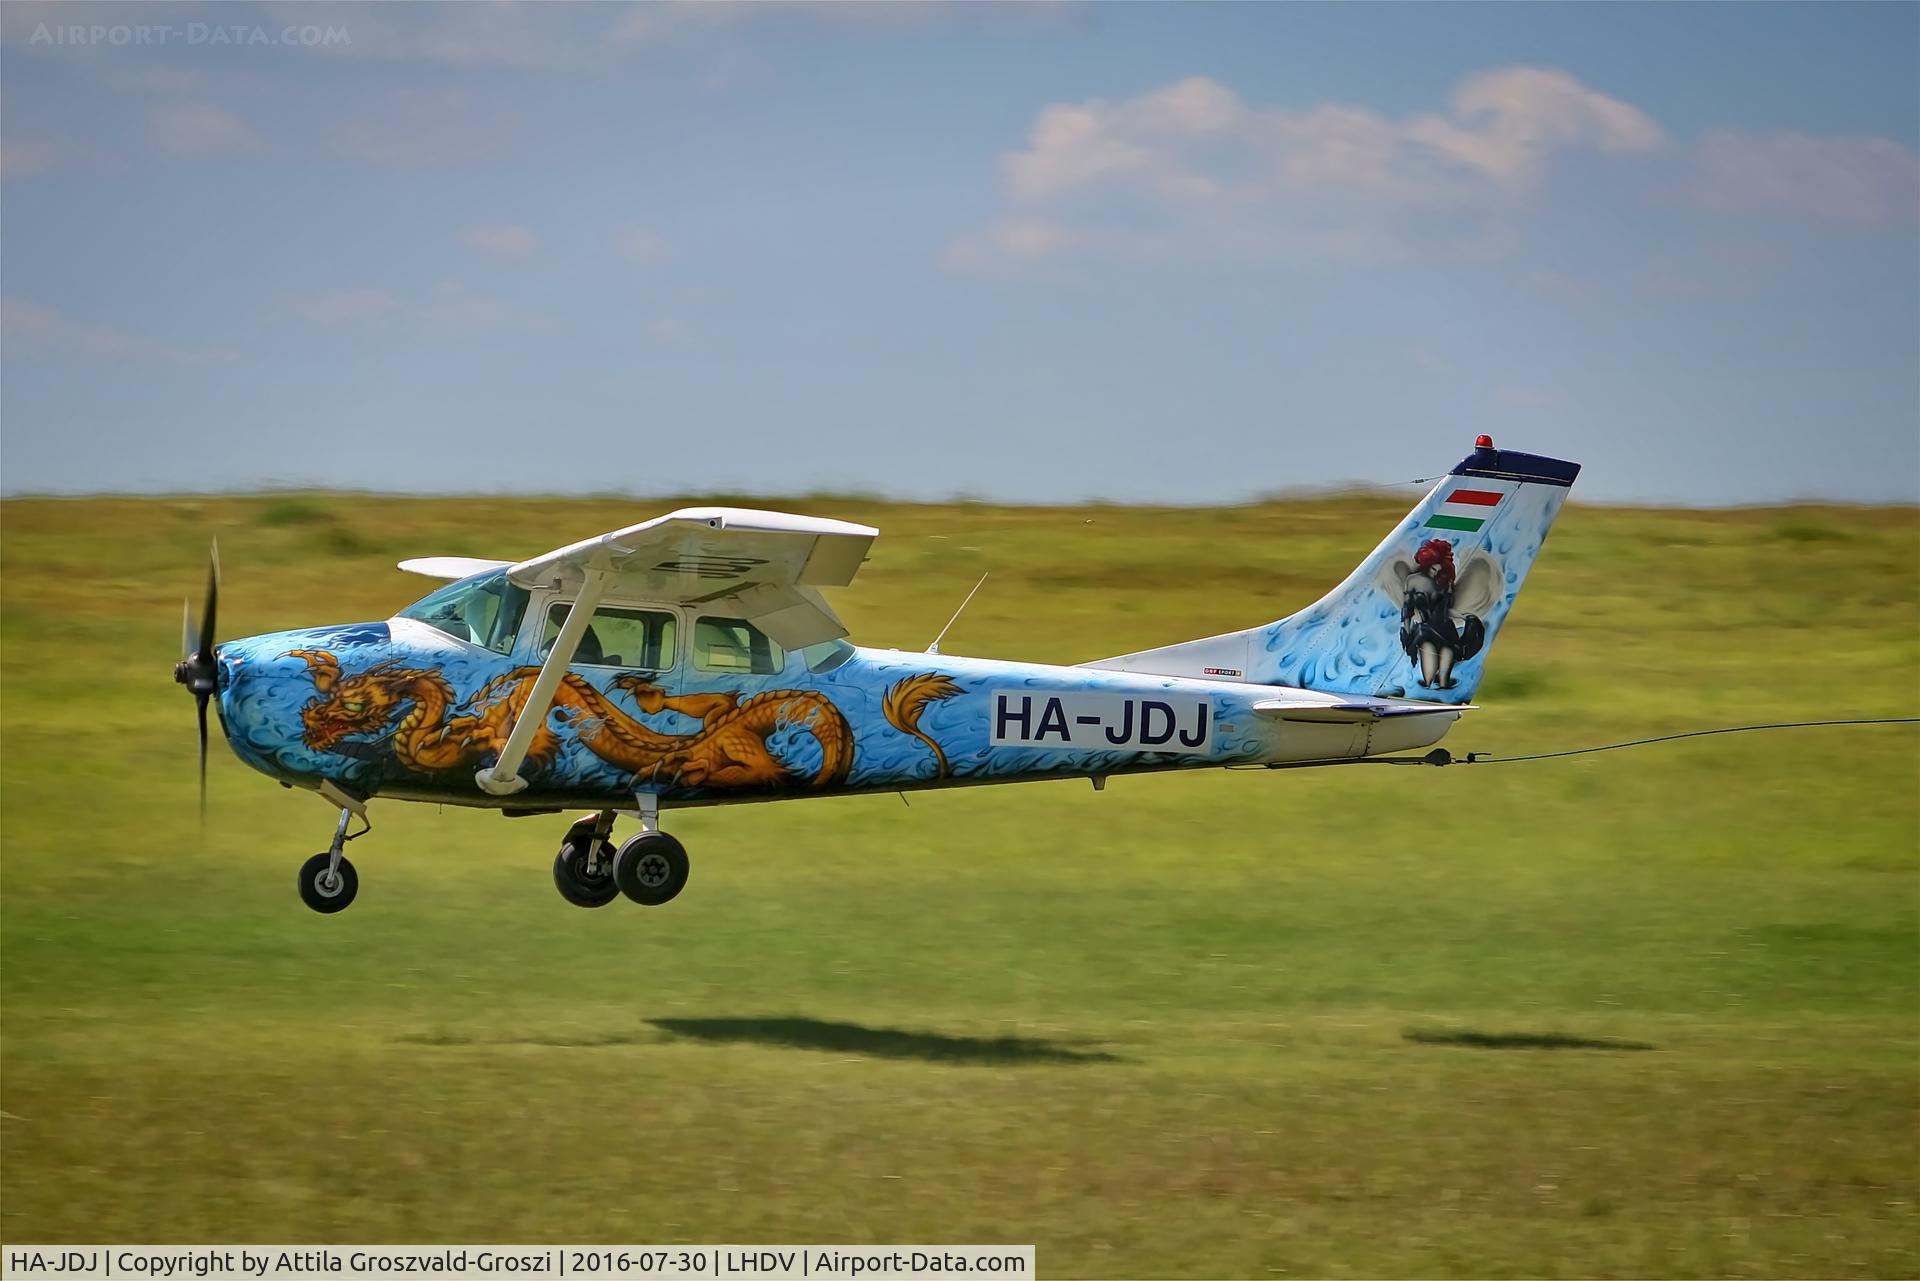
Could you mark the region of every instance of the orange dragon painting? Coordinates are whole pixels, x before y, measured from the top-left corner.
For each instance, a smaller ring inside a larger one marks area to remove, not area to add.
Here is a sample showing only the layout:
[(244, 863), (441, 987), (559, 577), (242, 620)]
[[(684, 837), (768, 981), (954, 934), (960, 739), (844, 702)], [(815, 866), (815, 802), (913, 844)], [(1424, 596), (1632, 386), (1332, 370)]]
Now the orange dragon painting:
[[(611, 685), (631, 698), (643, 716), (671, 710), (701, 723), (698, 732), (666, 734), (643, 723), (579, 675), (567, 672), (554, 698), (554, 714), (536, 731), (527, 759), (537, 770), (551, 766), (561, 747), (556, 718), (597, 758), (641, 780), (692, 787), (743, 789), (793, 783), (817, 789), (845, 783), (853, 766), (854, 736), (844, 714), (820, 692), (774, 689), (742, 697), (738, 692), (669, 694), (642, 674), (619, 675)], [(526, 665), (494, 677), (462, 703), (441, 671), (386, 661), (348, 677), (332, 652), (301, 649), (289, 653), (307, 663), (317, 694), (300, 711), (304, 742), (316, 751), (346, 751), (353, 737), (355, 754), (365, 753), (366, 736), (376, 736), (408, 772), (431, 773), (480, 765), (501, 752), (540, 669)], [(926, 743), (935, 755), (939, 778), (949, 773), (945, 752), (918, 725), (926, 705), (962, 692), (944, 675), (925, 673), (900, 680), (885, 696), (884, 715), (895, 728)], [(810, 776), (802, 776), (775, 754), (774, 736), (786, 728), (805, 731), (817, 742), (822, 759)]]

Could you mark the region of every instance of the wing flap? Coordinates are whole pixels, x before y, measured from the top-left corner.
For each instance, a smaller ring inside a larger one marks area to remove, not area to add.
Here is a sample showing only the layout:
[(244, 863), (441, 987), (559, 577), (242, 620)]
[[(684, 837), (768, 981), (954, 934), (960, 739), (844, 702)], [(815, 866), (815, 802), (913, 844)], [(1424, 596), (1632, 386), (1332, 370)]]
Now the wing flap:
[(844, 636), (848, 630), (820, 594), (809, 587), (761, 583), (716, 599), (711, 606), (715, 611), (731, 609), (753, 623), (783, 649), (798, 650)]

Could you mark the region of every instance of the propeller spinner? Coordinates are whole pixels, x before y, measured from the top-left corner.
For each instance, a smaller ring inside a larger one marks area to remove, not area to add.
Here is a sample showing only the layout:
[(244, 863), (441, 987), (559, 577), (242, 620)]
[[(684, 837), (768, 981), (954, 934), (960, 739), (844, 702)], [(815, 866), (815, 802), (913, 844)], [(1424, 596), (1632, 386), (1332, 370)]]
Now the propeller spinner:
[(207, 707), (219, 684), (216, 644), (213, 639), (216, 627), (219, 580), (219, 566), (216, 542), (210, 552), (208, 581), (202, 618), (197, 633), (192, 628), (190, 606), (183, 604), (183, 658), (174, 668), (174, 681), (185, 686), (195, 698), (199, 733), (199, 773), (201, 814), (205, 814), (208, 740)]

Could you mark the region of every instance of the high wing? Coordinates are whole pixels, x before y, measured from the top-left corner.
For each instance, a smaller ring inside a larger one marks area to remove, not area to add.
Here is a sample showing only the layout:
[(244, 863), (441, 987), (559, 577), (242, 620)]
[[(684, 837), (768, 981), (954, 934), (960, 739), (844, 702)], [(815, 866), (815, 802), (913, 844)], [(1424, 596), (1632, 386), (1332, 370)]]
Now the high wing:
[(1260, 699), (1251, 704), (1254, 712), (1287, 721), (1314, 723), (1354, 723), (1409, 716), (1449, 714), (1476, 709), (1472, 704), (1436, 704), (1405, 700), (1327, 695), (1303, 691), (1297, 695)]
[(749, 620), (785, 649), (799, 649), (846, 635), (846, 629), (821, 596), (817, 588), (850, 584), (878, 532), (875, 528), (843, 521), (748, 509), (707, 507), (686, 509), (576, 543), (507, 567), (508, 579), (525, 588), (551, 587), (576, 594), (495, 763), (476, 772), (476, 785), (493, 795), (509, 795), (527, 786), (518, 771), (598, 603), (607, 593), (659, 602), (701, 604)]
[(665, 602), (702, 603), (753, 622), (784, 648), (796, 649), (845, 635), (846, 630), (816, 589), (848, 585), (862, 564), (879, 530), (846, 521), (740, 508), (693, 507), (566, 546), (508, 567), (509, 578), (519, 586), (579, 589), (591, 568), (608, 574), (607, 591), (623, 596)]

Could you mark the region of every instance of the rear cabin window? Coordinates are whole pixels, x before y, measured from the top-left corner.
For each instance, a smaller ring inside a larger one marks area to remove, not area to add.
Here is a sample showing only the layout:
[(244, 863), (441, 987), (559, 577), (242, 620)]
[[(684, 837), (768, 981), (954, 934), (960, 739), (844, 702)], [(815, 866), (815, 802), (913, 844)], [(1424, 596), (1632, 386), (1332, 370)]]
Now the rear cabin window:
[(785, 667), (785, 654), (765, 634), (744, 619), (708, 616), (696, 620), (694, 634), (694, 659), (696, 667), (703, 671), (722, 673), (767, 675), (780, 672)]
[[(619, 607), (603, 607), (595, 611), (572, 660), (575, 665), (633, 668), (657, 672), (674, 667), (677, 621), (671, 613)], [(570, 609), (570, 603), (558, 602), (549, 608), (540, 649), (542, 659), (549, 652)]]

